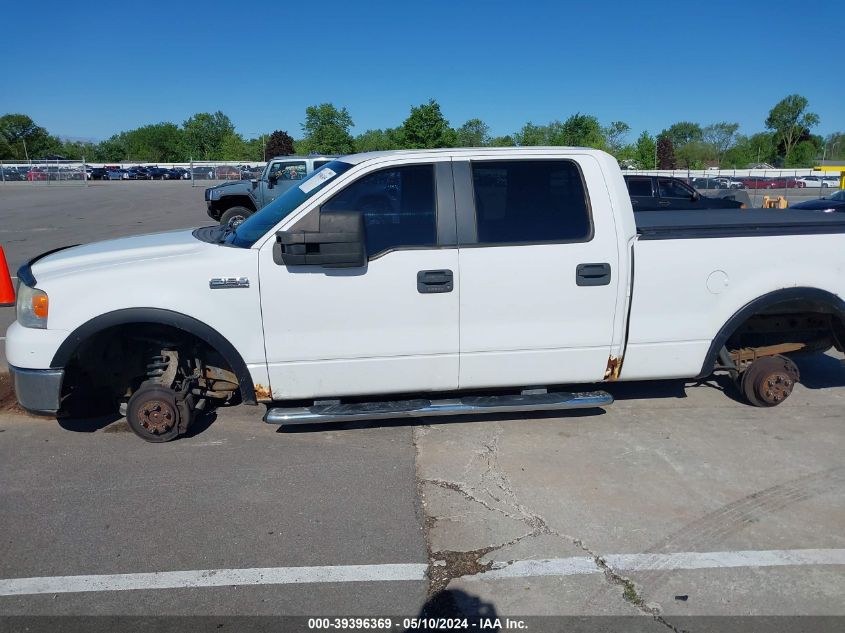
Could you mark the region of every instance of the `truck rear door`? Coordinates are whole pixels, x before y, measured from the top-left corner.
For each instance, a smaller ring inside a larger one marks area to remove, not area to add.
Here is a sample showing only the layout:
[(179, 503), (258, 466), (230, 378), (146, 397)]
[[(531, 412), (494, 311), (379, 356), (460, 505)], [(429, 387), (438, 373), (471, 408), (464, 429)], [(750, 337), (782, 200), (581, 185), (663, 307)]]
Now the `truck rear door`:
[[(610, 197), (599, 164), (588, 155), (569, 158), (513, 155), (509, 158), (495, 157), (453, 161), (458, 227), (460, 275), (460, 388), (548, 384), (602, 380), (608, 365), (620, 279), (618, 245)], [(588, 194), (586, 182), (598, 184)]]

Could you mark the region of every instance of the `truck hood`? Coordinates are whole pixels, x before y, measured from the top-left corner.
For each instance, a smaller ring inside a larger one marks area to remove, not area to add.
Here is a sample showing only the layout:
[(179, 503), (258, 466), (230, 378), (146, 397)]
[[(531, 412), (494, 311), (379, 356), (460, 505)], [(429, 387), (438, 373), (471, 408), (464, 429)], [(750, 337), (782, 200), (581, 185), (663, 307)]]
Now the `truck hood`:
[(189, 229), (122, 238), (67, 248), (46, 256), (31, 265), (31, 271), (38, 282), (101, 268), (137, 263), (154, 259), (195, 256), (217, 246), (202, 242), (193, 236), (193, 231)]
[(227, 194), (233, 193), (236, 191), (241, 192), (248, 192), (252, 190), (252, 184), (250, 181), (240, 180), (232, 180), (234, 181), (229, 181), (207, 188), (206, 192), (223, 190)]

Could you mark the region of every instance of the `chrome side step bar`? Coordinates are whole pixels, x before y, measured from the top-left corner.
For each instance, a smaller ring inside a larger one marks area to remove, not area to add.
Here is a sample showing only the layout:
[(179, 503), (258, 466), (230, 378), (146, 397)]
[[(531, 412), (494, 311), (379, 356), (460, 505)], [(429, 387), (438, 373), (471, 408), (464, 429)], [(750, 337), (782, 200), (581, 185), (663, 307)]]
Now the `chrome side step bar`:
[(602, 407), (612, 404), (614, 397), (603, 391), (577, 393), (535, 393), (525, 392), (519, 395), (483, 396), (467, 396), (458, 398), (438, 400), (418, 399), (396, 401), (341, 404), (337, 403), (319, 404), (309, 407), (298, 407), (288, 408), (274, 407), (268, 408), (264, 421), (269, 424), (286, 425), (333, 422), (342, 422), (399, 418), (456, 415), (580, 409)]

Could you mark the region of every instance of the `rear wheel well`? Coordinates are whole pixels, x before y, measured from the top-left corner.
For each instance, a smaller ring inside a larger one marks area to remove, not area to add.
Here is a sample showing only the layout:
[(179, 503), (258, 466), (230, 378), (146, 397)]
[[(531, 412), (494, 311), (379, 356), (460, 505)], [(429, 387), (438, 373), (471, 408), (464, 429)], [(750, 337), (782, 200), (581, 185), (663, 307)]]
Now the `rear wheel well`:
[[(720, 352), (725, 348), (730, 354), (742, 350), (759, 350), (763, 348), (772, 353), (811, 352), (825, 351), (833, 347), (845, 352), (845, 303), (837, 296), (822, 290), (806, 288), (795, 288), (773, 292), (750, 303), (737, 313), (722, 329), (713, 341), (701, 372), (701, 377), (708, 375), (716, 368)], [(775, 350), (779, 346), (784, 346), (783, 351)]]

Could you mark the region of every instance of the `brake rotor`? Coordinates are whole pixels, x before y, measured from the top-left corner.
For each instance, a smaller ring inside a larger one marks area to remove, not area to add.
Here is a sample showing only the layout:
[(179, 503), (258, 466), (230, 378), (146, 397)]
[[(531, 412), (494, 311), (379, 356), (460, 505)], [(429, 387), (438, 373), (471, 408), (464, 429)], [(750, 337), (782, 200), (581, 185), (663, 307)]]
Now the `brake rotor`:
[(178, 416), (174, 408), (168, 403), (162, 400), (157, 399), (153, 399), (143, 403), (139, 410), (139, 422), (148, 432), (160, 435), (172, 430), (176, 423)]

